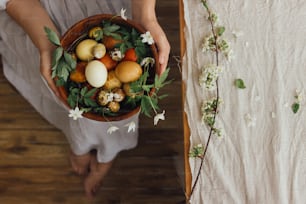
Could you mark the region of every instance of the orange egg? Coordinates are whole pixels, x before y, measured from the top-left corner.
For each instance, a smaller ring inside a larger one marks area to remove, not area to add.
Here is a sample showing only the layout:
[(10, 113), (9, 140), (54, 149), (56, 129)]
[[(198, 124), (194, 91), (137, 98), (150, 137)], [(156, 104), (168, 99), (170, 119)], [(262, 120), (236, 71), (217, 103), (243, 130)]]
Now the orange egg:
[(127, 83), (135, 81), (139, 79), (143, 72), (141, 67), (138, 63), (131, 61), (122, 61), (116, 66), (115, 71), (116, 77), (123, 83)]

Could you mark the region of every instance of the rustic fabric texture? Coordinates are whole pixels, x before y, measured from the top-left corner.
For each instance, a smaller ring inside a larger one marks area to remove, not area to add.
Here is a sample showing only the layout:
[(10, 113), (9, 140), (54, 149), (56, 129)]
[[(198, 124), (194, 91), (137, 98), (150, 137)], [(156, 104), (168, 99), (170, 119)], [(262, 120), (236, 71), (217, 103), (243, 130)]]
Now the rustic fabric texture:
[[(219, 17), (219, 24), (226, 26), (225, 37), (231, 44), (234, 54), (234, 58), (231, 63), (224, 63), (224, 71), (219, 78), (220, 96), (223, 101), (217, 120), (216, 126), (225, 130), (222, 138), (213, 135), (201, 173), (199, 182), (191, 199), (193, 204), (215, 204), (219, 203), (234, 204), (255, 204), (259, 203), (282, 204), (301, 204), (306, 202), (306, 123), (305, 101), (302, 100), (300, 109), (295, 115), (291, 109), (291, 105), (295, 102), (296, 88), (305, 94), (306, 80), (305, 70), (306, 54), (306, 25), (305, 18), (306, 2), (302, 0), (282, 1), (270, 0), (246, 1), (242, 0), (214, 1), (207, 1), (212, 10), (216, 12)], [(183, 61), (183, 79), (186, 86), (186, 98), (185, 107), (191, 132), (190, 139), (192, 147), (200, 143), (205, 144), (208, 136), (208, 129), (201, 122), (200, 105), (212, 95), (199, 86), (198, 79), (201, 67), (211, 62), (214, 58), (201, 52), (201, 45), (203, 40), (210, 32), (210, 26), (207, 20), (207, 13), (199, 0), (184, 0), (184, 18), (186, 22), (185, 32), (187, 49)], [(194, 182), (200, 163), (200, 159), (189, 158)], [(243, 79), (246, 85), (246, 89), (238, 89), (232, 84), (237, 77)]]

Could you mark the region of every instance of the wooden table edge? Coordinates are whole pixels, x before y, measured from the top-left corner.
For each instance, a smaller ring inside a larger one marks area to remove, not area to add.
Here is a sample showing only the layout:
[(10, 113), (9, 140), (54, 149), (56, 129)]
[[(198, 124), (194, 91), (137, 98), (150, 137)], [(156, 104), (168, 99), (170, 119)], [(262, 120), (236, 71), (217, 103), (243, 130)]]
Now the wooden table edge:
[[(188, 200), (189, 196), (190, 198), (192, 177), (191, 172), (189, 161), (189, 157), (190, 139), (190, 131), (187, 118), (185, 111), (182, 111), (183, 113), (183, 123), (184, 143), (184, 161), (185, 167), (184, 165), (185, 175), (185, 195)], [(182, 67), (182, 62), (186, 49), (186, 45), (184, 33), (185, 24), (184, 17), (184, 9), (183, 0), (179, 0), (179, 12), (180, 32), (180, 49), (181, 65)], [(183, 110), (184, 110), (185, 96), (186, 96), (185, 92), (185, 84), (182, 80), (182, 106)]]

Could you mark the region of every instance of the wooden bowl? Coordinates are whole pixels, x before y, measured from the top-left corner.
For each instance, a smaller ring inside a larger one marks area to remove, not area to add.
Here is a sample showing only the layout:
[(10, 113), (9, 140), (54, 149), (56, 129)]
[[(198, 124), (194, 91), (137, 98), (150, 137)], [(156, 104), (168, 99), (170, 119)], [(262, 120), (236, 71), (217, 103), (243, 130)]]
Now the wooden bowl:
[[(64, 49), (68, 51), (72, 51), (79, 42), (87, 37), (87, 34), (90, 29), (96, 26), (101, 25), (102, 20), (108, 20), (119, 25), (128, 27), (132, 27), (141, 33), (147, 32), (139, 25), (133, 21), (128, 19), (129, 20), (123, 20), (120, 16), (116, 16), (107, 14), (100, 14), (91, 16), (80, 21), (73, 25), (61, 38), (61, 44)], [(140, 106), (139, 106), (126, 113), (123, 113), (117, 116), (103, 116), (93, 113), (89, 112), (82, 115), (85, 117), (93, 120), (100, 121), (118, 121), (129, 118), (136, 114), (140, 111)], [(66, 89), (63, 85), (58, 87), (60, 94), (61, 100), (67, 107), (71, 108), (67, 102), (68, 94)], [(158, 63), (158, 55), (157, 50), (154, 44), (150, 46), (153, 57)], [(159, 64), (155, 63), (154, 72), (149, 74), (153, 78), (158, 68)]]

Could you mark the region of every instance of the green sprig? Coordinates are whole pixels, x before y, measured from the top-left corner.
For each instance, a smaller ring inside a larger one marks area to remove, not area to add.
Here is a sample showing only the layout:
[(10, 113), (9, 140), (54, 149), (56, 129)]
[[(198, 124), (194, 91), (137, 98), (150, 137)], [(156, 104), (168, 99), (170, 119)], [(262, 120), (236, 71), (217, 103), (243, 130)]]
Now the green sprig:
[(54, 45), (58, 47), (53, 51), (52, 56), (52, 62), (51, 66), (52, 74), (51, 73), (52, 78), (56, 78), (57, 76), (57, 83), (55, 83), (59, 86), (63, 85), (67, 80), (71, 71), (75, 69), (76, 65), (77, 64), (75, 59), (66, 51), (64, 49), (61, 45), (60, 40), (56, 33), (48, 27), (44, 27), (44, 29), (48, 38), (50, 42), (54, 44)]

